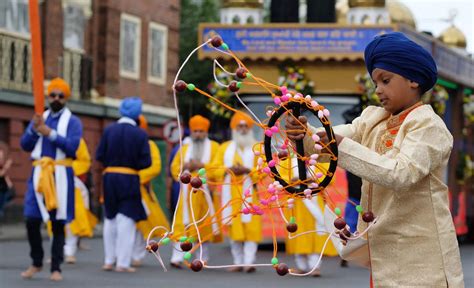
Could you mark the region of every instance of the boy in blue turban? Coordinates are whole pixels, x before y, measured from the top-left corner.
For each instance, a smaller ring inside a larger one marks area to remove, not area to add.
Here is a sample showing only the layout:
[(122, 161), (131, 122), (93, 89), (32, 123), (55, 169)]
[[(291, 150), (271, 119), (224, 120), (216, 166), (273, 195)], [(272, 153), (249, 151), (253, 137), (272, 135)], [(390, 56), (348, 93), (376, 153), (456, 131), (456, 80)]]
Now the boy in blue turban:
[[(448, 201), (448, 189), (442, 180), (453, 144), (453, 138), (443, 121), (433, 110), (430, 105), (423, 105), (420, 99), (422, 94), (433, 87), (436, 81), (437, 73), (436, 65), (431, 55), (423, 48), (398, 32), (377, 36), (365, 49), (365, 59), (367, 68), (376, 86), (376, 92), (383, 107), (368, 106), (351, 124), (333, 127), (338, 145), (338, 165), (363, 179), (361, 202), (364, 217), (359, 220), (358, 231), (364, 231), (371, 219), (370, 211), (378, 219), (365, 236), (368, 241), (368, 261), (371, 271), (371, 286), (380, 287), (464, 287), (462, 269), (459, 250)], [(295, 119), (289, 119), (286, 126), (288, 137), (293, 140), (304, 139), (306, 154), (316, 153), (311, 137), (300, 132), (302, 128)], [(316, 132), (326, 141), (324, 133), (313, 130), (311, 134)], [(305, 119), (299, 119), (305, 124)]]
[(119, 111), (122, 117), (116, 122), (105, 129), (96, 152), (96, 159), (102, 163), (104, 168), (103, 184), (105, 217), (104, 222), (104, 243), (105, 261), (103, 269), (107, 271), (112, 270), (115, 262), (117, 272), (135, 272), (131, 265), (136, 229), (136, 223), (147, 218), (141, 199), (139, 171), (152, 165), (147, 134), (136, 125), (142, 109), (142, 100), (137, 97), (130, 97), (124, 99), (120, 106)]

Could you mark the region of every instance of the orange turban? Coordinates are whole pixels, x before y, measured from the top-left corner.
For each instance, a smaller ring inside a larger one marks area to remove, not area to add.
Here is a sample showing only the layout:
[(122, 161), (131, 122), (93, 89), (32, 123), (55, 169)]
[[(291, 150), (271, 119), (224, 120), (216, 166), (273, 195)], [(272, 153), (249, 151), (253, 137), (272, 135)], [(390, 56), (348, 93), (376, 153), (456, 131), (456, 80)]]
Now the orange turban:
[(208, 131), (210, 126), (210, 121), (206, 118), (200, 115), (196, 115), (192, 117), (191, 117), (189, 121), (189, 127), (191, 131), (199, 130)]
[(148, 128), (148, 123), (146, 119), (143, 114), (140, 114), (138, 119), (139, 121), (139, 127), (144, 130), (146, 131)]
[(231, 119), (230, 124), (231, 129), (235, 129), (238, 125), (242, 123), (246, 124), (249, 128), (253, 126), (254, 122), (252, 118), (250, 118), (250, 116), (243, 112), (236, 112)]
[(70, 91), (70, 87), (66, 81), (61, 78), (53, 78), (47, 88), (48, 95), (54, 90), (58, 90), (62, 91), (66, 99), (68, 99), (69, 98), (71, 93)]

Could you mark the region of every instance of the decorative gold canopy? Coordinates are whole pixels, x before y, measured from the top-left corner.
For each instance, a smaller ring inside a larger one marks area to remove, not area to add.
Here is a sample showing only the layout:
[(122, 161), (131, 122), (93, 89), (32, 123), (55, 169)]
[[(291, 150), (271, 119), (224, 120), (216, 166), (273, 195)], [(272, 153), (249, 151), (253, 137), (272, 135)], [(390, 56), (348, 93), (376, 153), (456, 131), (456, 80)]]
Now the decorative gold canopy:
[(242, 8), (263, 8), (263, 0), (223, 0), (222, 7), (225, 8), (235, 7)]
[(349, 6), (350, 8), (359, 7), (384, 7), (385, 5), (385, 0), (349, 0)]
[(456, 47), (465, 49), (467, 45), (467, 41), (465, 36), (463, 32), (459, 29), (453, 25), (452, 25), (446, 29), (442, 32), (438, 38), (440, 40), (446, 44), (452, 47)]

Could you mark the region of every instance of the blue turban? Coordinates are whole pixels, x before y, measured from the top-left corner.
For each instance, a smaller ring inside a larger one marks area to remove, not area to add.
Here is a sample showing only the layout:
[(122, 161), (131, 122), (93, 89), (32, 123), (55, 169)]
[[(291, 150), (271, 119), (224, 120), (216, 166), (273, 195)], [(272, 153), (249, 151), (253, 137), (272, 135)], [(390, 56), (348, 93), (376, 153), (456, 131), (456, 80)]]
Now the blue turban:
[(377, 68), (383, 69), (400, 75), (419, 84), (422, 94), (432, 88), (436, 82), (437, 78), (437, 69), (435, 61), (428, 51), (408, 38), (403, 34), (399, 32), (392, 32), (375, 37), (367, 46), (364, 53), (365, 61), (368, 72), (372, 75), (372, 71)]
[(132, 119), (138, 119), (139, 115), (141, 114), (142, 108), (142, 100), (138, 97), (128, 97), (123, 100), (120, 106), (119, 111), (122, 116), (131, 118)]

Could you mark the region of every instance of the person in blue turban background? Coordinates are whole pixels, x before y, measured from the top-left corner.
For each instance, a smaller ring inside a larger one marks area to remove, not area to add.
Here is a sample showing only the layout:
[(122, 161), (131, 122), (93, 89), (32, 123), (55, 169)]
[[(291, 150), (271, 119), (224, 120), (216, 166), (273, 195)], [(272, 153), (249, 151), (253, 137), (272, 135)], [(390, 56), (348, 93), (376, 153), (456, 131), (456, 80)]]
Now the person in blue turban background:
[(114, 269), (118, 272), (133, 272), (136, 270), (131, 267), (132, 255), (136, 232), (137, 234), (135, 223), (146, 219), (147, 215), (142, 203), (140, 188), (139, 170), (145, 169), (151, 165), (151, 157), (147, 133), (136, 125), (142, 109), (142, 100), (137, 97), (124, 98), (118, 110), (122, 116), (117, 122), (112, 124), (105, 129), (96, 152), (96, 160), (100, 161), (105, 169), (103, 175), (103, 196), (105, 213), (103, 238), (105, 256), (103, 270), (109, 271)]
[(123, 100), (120, 106), (119, 111), (120, 112), (121, 116), (130, 118), (134, 120), (137, 120), (142, 111), (142, 100), (138, 97), (128, 97)]
[[(371, 287), (464, 287), (463, 273), (459, 249), (448, 200), (448, 187), (442, 181), (453, 145), (453, 138), (442, 119), (435, 113), (430, 105), (424, 105), (420, 100), (422, 95), (436, 83), (437, 73), (435, 61), (427, 51), (401, 33), (397, 32), (378, 36), (367, 45), (365, 52), (366, 66), (376, 87), (375, 91), (383, 107), (369, 106), (351, 124), (332, 126), (338, 146), (338, 166), (363, 179), (360, 204), (361, 216), (356, 231), (368, 231), (363, 237), (367, 239), (366, 248), (353, 250), (368, 252), (357, 255), (358, 262), (370, 267)], [(297, 120), (289, 117), (285, 126), (289, 140), (303, 139), (305, 155), (321, 152), (316, 150), (311, 136), (301, 131), (308, 131), (305, 118)], [(328, 146), (326, 134), (310, 126), (308, 130), (318, 134), (323, 144)], [(354, 260), (356, 256), (343, 248), (339, 252), (349, 261)], [(350, 230), (346, 227), (333, 233), (350, 234)]]

